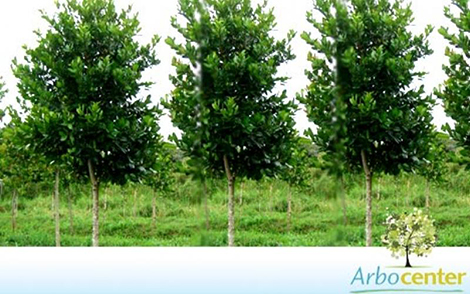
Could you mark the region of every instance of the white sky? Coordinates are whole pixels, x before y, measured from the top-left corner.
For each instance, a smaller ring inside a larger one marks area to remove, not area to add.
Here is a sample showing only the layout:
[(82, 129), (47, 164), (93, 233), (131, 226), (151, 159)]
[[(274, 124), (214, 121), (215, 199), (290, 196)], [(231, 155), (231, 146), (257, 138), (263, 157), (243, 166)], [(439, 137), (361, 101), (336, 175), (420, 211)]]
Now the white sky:
[[(45, 21), (41, 19), (39, 10), (43, 9), (50, 14), (55, 11), (54, 0), (0, 0), (0, 29), (2, 42), (0, 46), (0, 74), (4, 79), (10, 92), (2, 104), (12, 104), (17, 96), (16, 85), (16, 80), (11, 72), (11, 60), (16, 57), (21, 60), (24, 53), (22, 45), (34, 46), (36, 38), (33, 31), (39, 29), (44, 32), (47, 28)], [(145, 74), (156, 83), (149, 91), (155, 104), (172, 90), (172, 85), (167, 78), (173, 71), (171, 64), (173, 52), (164, 42), (165, 37), (178, 35), (170, 25), (170, 17), (177, 13), (177, 0), (116, 0), (117, 5), (122, 8), (132, 4), (135, 12), (138, 12), (142, 28), (141, 37), (143, 41), (148, 41), (154, 33), (161, 36), (162, 40), (157, 48), (157, 54), (162, 63)], [(309, 65), (306, 59), (309, 48), (299, 36), (302, 31), (313, 31), (312, 27), (306, 20), (305, 14), (307, 10), (312, 10), (313, 6), (312, 0), (269, 0), (269, 5), (274, 7), (278, 25), (276, 32), (281, 38), (292, 28), (298, 32), (297, 36), (292, 45), (297, 59), (282, 67), (281, 73), (291, 77), (287, 85), (288, 94), (291, 98), (308, 84), (303, 72)], [(428, 94), (446, 78), (442, 70), (442, 64), (447, 62), (444, 53), (446, 42), (436, 31), (441, 25), (450, 26), (443, 14), (443, 7), (450, 4), (451, 0), (410, 0), (415, 14), (415, 21), (412, 30), (417, 32), (422, 32), (427, 24), (433, 24), (435, 30), (430, 40), (435, 53), (419, 64), (418, 69), (429, 73), (424, 82)], [(434, 122), (439, 128), (443, 124), (451, 121), (445, 114), (441, 106), (434, 109)], [(166, 115), (160, 122), (162, 134), (166, 136), (175, 132), (170, 120)], [(297, 128), (301, 131), (311, 126), (302, 110), (296, 116)]]

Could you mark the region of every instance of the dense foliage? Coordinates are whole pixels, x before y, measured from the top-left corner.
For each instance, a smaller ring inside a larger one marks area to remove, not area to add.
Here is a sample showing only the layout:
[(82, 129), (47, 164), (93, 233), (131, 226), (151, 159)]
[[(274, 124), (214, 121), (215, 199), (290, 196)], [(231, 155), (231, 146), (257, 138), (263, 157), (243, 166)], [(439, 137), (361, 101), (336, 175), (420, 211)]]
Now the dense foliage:
[[(280, 68), (295, 58), (291, 45), (296, 33), (279, 38), (274, 13), (266, 1), (259, 5), (250, 0), (179, 0), (178, 13), (170, 22), (179, 35), (166, 38), (166, 44), (177, 54), (173, 60), (174, 74), (169, 78), (175, 87), (163, 102), (179, 132), (169, 138), (174, 142), (163, 142), (158, 121), (162, 113), (150, 97), (140, 97), (154, 83), (144, 80), (145, 71), (159, 64), (155, 50), (160, 37), (154, 36), (148, 44), (138, 42), (141, 30), (139, 21), (130, 8), (120, 11), (112, 0), (63, 0), (57, 2), (55, 14), (41, 13), (48, 27), (44, 33), (36, 32), (37, 42), (33, 47), (24, 46), (24, 59), (13, 60), (13, 73), (18, 79), (18, 104), (0, 110), (0, 245), (15, 246), (87, 245), (132, 246), (226, 246), (340, 246), (385, 245), (397, 256), (410, 255), (427, 255), (434, 246), (470, 246), (470, 233), (468, 219), (469, 172), (463, 166), (470, 167), (470, 102), (469, 98), (470, 18), (470, 0), (456, 0), (444, 12), (455, 27), (438, 30), (451, 45), (445, 52), (450, 62), (443, 67), (449, 79), (434, 93), (443, 100), (447, 114), (455, 120), (455, 126), (444, 127), (451, 136), (435, 131), (430, 110), (436, 103), (432, 96), (426, 96), (420, 80), (425, 74), (415, 69), (415, 64), (433, 52), (427, 42), (433, 28), (427, 27), (422, 35), (412, 33), (413, 12), (404, 0), (315, 0), (315, 11), (306, 14), (315, 31), (301, 36), (312, 49), (307, 58), (311, 66), (305, 73), (310, 85), (296, 96), (317, 128), (300, 137), (295, 129), (294, 113), (298, 105), (284, 90), (286, 79)], [(5, 85), (0, 79), (0, 100), (6, 95)], [(67, 208), (58, 200), (67, 196)], [(362, 169), (366, 179), (366, 194), (363, 187)], [(235, 241), (235, 211), (238, 216)], [(372, 201), (376, 207), (372, 219)], [(419, 208), (410, 214), (410, 206)], [(166, 77), (154, 76), (155, 82)]]
[[(5, 84), (2, 81), (0, 77), (0, 103), (7, 92), (5, 88)], [(4, 110), (0, 108), (0, 122), (1, 122), (5, 114)]]
[(468, 35), (470, 32), (470, 27), (468, 24), (470, 20), (469, 0), (455, 0), (451, 2), (459, 14), (454, 14), (450, 7), (445, 8), (445, 15), (452, 23), (457, 30), (455, 31), (442, 27), (439, 31), (442, 36), (451, 44), (446, 50), (446, 55), (449, 59), (449, 63), (443, 66), (444, 71), (448, 77), (443, 87), (435, 92), (443, 100), (446, 113), (455, 121), (455, 128), (448, 126), (445, 128), (463, 149), (462, 154), (467, 164), (470, 168), (470, 89), (467, 87), (470, 80), (470, 63), (469, 59), (470, 53), (470, 39)]
[(240, 177), (245, 176), (259, 178), (262, 173), (279, 167), (283, 157), (288, 150), (286, 143), (294, 133), (292, 115), (294, 108), (293, 102), (285, 103), (286, 93), (272, 94), (275, 86), (287, 78), (276, 76), (277, 68), (285, 62), (294, 58), (290, 50), (289, 43), (295, 34), (290, 33), (287, 40), (276, 41), (271, 35), (275, 22), (273, 11), (267, 11), (266, 4), (253, 9), (250, 1), (233, 0), (229, 1), (205, 1), (183, 0), (180, 4), (179, 13), (189, 20), (187, 26), (180, 25), (174, 17), (171, 23), (186, 40), (182, 45), (173, 38), (168, 38), (167, 42), (176, 52), (180, 58), (173, 61), (178, 74), (170, 78), (176, 87), (166, 105), (171, 111), (173, 123), (184, 132), (178, 146), (190, 155), (198, 156), (203, 155), (209, 165), (215, 170), (223, 172), (222, 158), (225, 154), (230, 161), (232, 172)]
[[(54, 16), (42, 15), (49, 25), (49, 30), (43, 35), (37, 32), (38, 44), (34, 49), (26, 48), (25, 63), (14, 61), (14, 74), (19, 79), (18, 88), (21, 95), (28, 103), (24, 103), (28, 114), (23, 130), (25, 139), (32, 144), (35, 151), (44, 155), (51, 161), (66, 162), (77, 175), (89, 177), (93, 185), (95, 200), (94, 218), (97, 231), (99, 183), (105, 182), (123, 183), (127, 180), (137, 180), (153, 166), (156, 145), (160, 137), (158, 133), (159, 129), (157, 122), (159, 110), (151, 104), (150, 97), (138, 100), (137, 95), (142, 88), (149, 87), (151, 83), (141, 81), (143, 72), (148, 68), (158, 63), (154, 49), (159, 39), (156, 35), (150, 44), (142, 46), (135, 39), (140, 30), (139, 22), (136, 15), (131, 15), (131, 8), (117, 13), (113, 1), (105, 0), (69, 0), (62, 4), (57, 3), (58, 12)], [(97, 245), (97, 233), (94, 239)]]
[[(177, 145), (190, 157), (202, 159), (203, 166), (220, 173), (226, 172), (229, 184), (229, 213), (233, 216), (232, 200), (235, 177), (243, 177), (259, 179), (265, 174), (273, 174), (284, 165), (289, 156), (291, 141), (295, 134), (293, 115), (295, 107), (293, 101), (286, 102), (286, 92), (276, 93), (275, 87), (287, 79), (277, 75), (279, 65), (294, 58), (289, 44), (294, 36), (293, 31), (288, 34), (287, 39), (277, 40), (271, 35), (275, 25), (275, 18), (272, 10), (267, 10), (267, 2), (254, 8), (249, 0), (179, 0), (179, 14), (187, 21), (181, 24), (175, 16), (172, 20), (172, 25), (184, 38), (184, 42), (180, 43), (170, 36), (166, 41), (179, 57), (172, 60), (177, 72), (171, 79), (175, 88), (165, 106), (170, 110), (173, 123), (182, 131), (182, 136)], [(229, 232), (232, 225), (229, 220)], [(231, 243), (233, 238), (229, 237)]]
[[(433, 98), (424, 96), (424, 86), (414, 88), (413, 82), (418, 78), (423, 77), (425, 73), (415, 71), (415, 62), (432, 53), (427, 40), (432, 28), (428, 27), (424, 34), (414, 35), (410, 32), (409, 27), (413, 20), (413, 14), (410, 6), (405, 6), (401, 0), (391, 2), (387, 0), (351, 0), (346, 2), (334, 0), (317, 0), (314, 8), (323, 16), (318, 21), (312, 13), (308, 13), (308, 20), (321, 35), (318, 39), (307, 33), (303, 33), (302, 37), (313, 49), (308, 58), (312, 66), (307, 72), (307, 76), (311, 82), (301, 99), (306, 106), (309, 118), (318, 126), (314, 139), (321, 149), (329, 153), (338, 154), (334, 158), (343, 160), (353, 169), (363, 168), (366, 175), (368, 198), (371, 192), (371, 180), (373, 174), (382, 172), (396, 174), (401, 170), (410, 170), (424, 159), (428, 152), (428, 146), (433, 128), (431, 110), (434, 104)], [(370, 224), (371, 205), (368, 200), (367, 222)], [(371, 244), (371, 231), (367, 227), (367, 243)]]

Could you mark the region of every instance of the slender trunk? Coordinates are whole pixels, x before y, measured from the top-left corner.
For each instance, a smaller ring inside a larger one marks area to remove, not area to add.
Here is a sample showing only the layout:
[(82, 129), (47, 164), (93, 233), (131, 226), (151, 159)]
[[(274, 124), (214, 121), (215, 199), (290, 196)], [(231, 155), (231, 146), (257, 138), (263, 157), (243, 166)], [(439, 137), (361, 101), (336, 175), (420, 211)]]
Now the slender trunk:
[(205, 218), (205, 222), (206, 230), (209, 231), (210, 229), (210, 215), (208, 203), (208, 192), (207, 185), (205, 180), (204, 178), (202, 185), (203, 183), (203, 198), (204, 204)]
[(273, 197), (274, 199), (273, 194), (273, 183), (270, 184), (269, 195), (270, 195), (269, 208), (272, 213), (273, 210)]
[(103, 208), (105, 212), (107, 209), (108, 203), (108, 199), (109, 187), (106, 187), (104, 195), (104, 204)]
[(70, 234), (73, 235), (74, 235), (74, 229), (73, 212), (73, 206), (72, 202), (71, 191), (70, 186), (68, 187), (67, 198), (68, 202), (69, 218), (69, 226)]
[(133, 206), (133, 217), (136, 218), (137, 216), (137, 189), (134, 189), (133, 197), (134, 201)]
[(377, 183), (377, 199), (380, 200), (381, 196), (381, 179), (379, 176)]
[(155, 231), (156, 227), (156, 209), (157, 193), (158, 192), (154, 191), (152, 199), (152, 222), (151, 227), (152, 225), (152, 231)]
[(240, 186), (240, 190), (239, 205), (241, 206), (243, 203), (243, 198), (244, 186), (244, 182), (242, 181)]
[[(0, 201), (3, 197), (3, 194), (4, 184), (2, 179), (0, 179)], [(36, 194), (37, 196), (37, 193)]]
[(17, 217), (18, 199), (18, 193), (16, 189), (13, 190), (12, 201), (12, 206), (11, 204), (12, 210), (12, 228), (13, 232), (15, 232), (17, 228)]
[(127, 204), (126, 206), (127, 199), (124, 194), (123, 189), (121, 186), (120, 191), (121, 195), (123, 199), (122, 200), (122, 214), (123, 218), (126, 218), (126, 208)]
[(361, 153), (362, 163), (366, 179), (366, 229), (365, 227), (366, 235), (366, 246), (368, 247), (372, 246), (372, 174), (369, 167), (366, 156), (365, 151), (361, 151)]
[(60, 247), (60, 206), (59, 201), (60, 203), (59, 194), (60, 175), (60, 171), (57, 169), (55, 173), (55, 177), (54, 196), (54, 205), (55, 225), (55, 239), (56, 247)]
[(396, 208), (399, 208), (400, 204), (399, 206), (399, 195), (402, 195), (398, 192), (399, 190), (398, 184), (398, 180), (395, 176), (394, 182), (395, 190), (397, 192), (393, 193), (396, 195), (395, 203), (396, 201)]
[(52, 191), (51, 198), (51, 208), (52, 218), (56, 217), (55, 216), (55, 206), (54, 208), (55, 204), (55, 198), (54, 191)]
[(92, 185), (93, 205), (93, 211), (92, 209), (93, 216), (92, 239), (92, 246), (94, 247), (98, 247), (99, 245), (99, 182), (96, 177), (93, 165), (91, 161), (92, 160), (88, 160), (88, 165), (90, 180)]
[(106, 184), (103, 190), (102, 197), (103, 195), (103, 204), (101, 216), (101, 221), (102, 223), (106, 222), (107, 214), (106, 215), (107, 207), (107, 195), (109, 191), (108, 192), (108, 187)]
[(291, 228), (291, 224), (292, 206), (292, 194), (291, 187), (289, 184), (288, 189), (287, 207), (287, 232), (290, 232)]
[(411, 189), (410, 191), (411, 184), (409, 178), (407, 181), (407, 185), (406, 200), (406, 206), (409, 207), (410, 197)]
[(228, 183), (228, 246), (233, 248), (234, 244), (234, 231), (235, 227), (234, 214), (234, 186), (235, 178), (230, 169), (230, 167), (228, 159), (226, 155), (224, 155), (223, 160)]
[(347, 211), (346, 195), (345, 188), (344, 180), (343, 176), (340, 176), (341, 190), (341, 198), (343, 214), (343, 221), (345, 226), (348, 224)]
[(412, 267), (410, 263), (409, 256), (409, 248), (407, 245), (406, 250), (406, 266), (404, 267), (409, 268), (411, 268)]
[(426, 178), (425, 185), (425, 193), (426, 203), (425, 205), (427, 210), (429, 211), (430, 205), (430, 191), (429, 182)]

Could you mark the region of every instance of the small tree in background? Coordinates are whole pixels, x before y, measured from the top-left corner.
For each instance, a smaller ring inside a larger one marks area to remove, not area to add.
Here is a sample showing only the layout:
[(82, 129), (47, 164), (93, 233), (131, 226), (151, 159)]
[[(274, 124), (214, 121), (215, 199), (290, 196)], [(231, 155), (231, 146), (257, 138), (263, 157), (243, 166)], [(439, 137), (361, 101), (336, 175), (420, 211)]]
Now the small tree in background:
[(26, 185), (25, 163), (27, 163), (29, 158), (22, 142), (19, 142), (17, 134), (17, 128), (11, 121), (5, 128), (1, 129), (0, 146), (0, 176), (4, 185), (10, 188), (12, 193), (11, 204), (11, 223), (12, 231), (15, 232), (17, 228), (17, 212), (19, 195)]
[(48, 180), (51, 176), (50, 170), (45, 161), (44, 157), (34, 153), (31, 149), (29, 143), (25, 141), (22, 130), (21, 129), (24, 123), (21, 120), (17, 111), (9, 107), (7, 110), (11, 120), (4, 128), (0, 129), (0, 177), (5, 186), (9, 188), (12, 193), (12, 200), (11, 204), (12, 212), (12, 228), (14, 232), (17, 228), (17, 215), (19, 196), (23, 195), (30, 184), (39, 178)]
[[(2, 100), (7, 92), (6, 88), (5, 90), (5, 85), (0, 76), (0, 104)], [(0, 108), (0, 121), (1, 123), (5, 114), (5, 112), (4, 110)]]
[(428, 211), (430, 207), (430, 186), (433, 184), (440, 183), (444, 181), (444, 177), (448, 169), (447, 164), (448, 154), (444, 142), (449, 138), (445, 138), (447, 135), (437, 132), (433, 132), (433, 139), (429, 143), (429, 151), (425, 159), (421, 165), (417, 169), (417, 173), (422, 176), (425, 180), (425, 206)]
[(458, 12), (457, 16), (452, 12), (450, 7), (446, 7), (444, 11), (447, 18), (453, 23), (457, 30), (457, 33), (451, 33), (448, 28), (441, 27), (438, 32), (450, 43), (451, 47), (446, 48), (446, 55), (449, 59), (449, 64), (442, 66), (448, 78), (441, 89), (436, 90), (436, 94), (443, 100), (446, 113), (455, 121), (455, 127), (452, 129), (448, 124), (444, 128), (458, 144), (462, 148), (461, 154), (465, 159), (466, 166), (470, 169), (470, 91), (468, 85), (470, 82), (470, 39), (468, 35), (470, 32), (470, 27), (468, 24), (470, 20), (469, 0), (452, 0), (453, 5)]
[(76, 175), (88, 178), (91, 182), (93, 199), (93, 230), (92, 245), (99, 246), (99, 184), (110, 182), (121, 184), (129, 180), (136, 181), (148, 171), (155, 159), (155, 143), (159, 138), (157, 120), (160, 113), (157, 108), (151, 106), (150, 96), (145, 99), (137, 99), (138, 92), (152, 83), (140, 81), (145, 70), (159, 63), (154, 49), (159, 39), (156, 35), (150, 44), (142, 46), (135, 39), (140, 31), (140, 25), (136, 15), (131, 15), (131, 7), (118, 13), (112, 0), (67, 0), (63, 4), (57, 3), (58, 12), (51, 17), (43, 13), (43, 17), (49, 25), (49, 29), (45, 35), (38, 33), (38, 45), (35, 49), (26, 48), (26, 56), (24, 65), (14, 60), (14, 74), (19, 80), (18, 88), (21, 95), (28, 103), (25, 134), (37, 152), (43, 154), (52, 161), (59, 162), (65, 157), (69, 158), (66, 163)]
[(173, 157), (172, 150), (175, 147), (167, 143), (161, 147), (155, 155), (156, 159), (151, 171), (146, 178), (145, 182), (148, 186), (152, 188), (153, 193), (152, 200), (152, 230), (156, 230), (157, 206), (157, 200), (158, 196), (164, 195), (172, 191), (172, 187), (174, 183), (173, 173), (175, 170)]
[(293, 146), (292, 144), (291, 155), (286, 166), (280, 174), (280, 178), (287, 183), (288, 187), (287, 202), (287, 220), (286, 231), (290, 232), (292, 225), (292, 190), (305, 188), (308, 184), (309, 174), (309, 168), (314, 164), (311, 162), (314, 157), (310, 157), (306, 148), (306, 144), (310, 144), (312, 141), (302, 138), (298, 138)]
[(422, 211), (415, 208), (414, 212), (410, 214), (401, 214), (400, 216), (392, 215), (388, 216), (386, 221), (387, 229), (386, 233), (382, 237), (382, 241), (387, 248), (391, 251), (393, 256), (397, 258), (406, 256), (406, 267), (411, 267), (409, 256), (415, 254), (420, 257), (430, 254), (437, 241), (436, 232), (434, 225), (434, 221), (428, 216), (422, 213)]
[(429, 26), (423, 34), (414, 36), (408, 29), (413, 20), (413, 14), (410, 6), (404, 6), (401, 0), (391, 2), (387, 0), (349, 0), (345, 2), (337, 0), (316, 0), (315, 9), (324, 17), (318, 22), (312, 13), (308, 13), (308, 21), (322, 34), (319, 39), (314, 38), (308, 33), (303, 33), (302, 37), (314, 50), (308, 57), (312, 68), (305, 73), (311, 82), (301, 100), (306, 106), (309, 118), (319, 127), (314, 140), (326, 153), (339, 153), (334, 158), (344, 161), (348, 169), (355, 170), (362, 169), (366, 179), (366, 246), (372, 246), (372, 185), (374, 173), (398, 174), (402, 170), (409, 170), (418, 165), (427, 153), (428, 140), (433, 129), (431, 110), (434, 103), (432, 97), (424, 97), (424, 88), (413, 89), (412, 85), (416, 78), (424, 77), (424, 73), (415, 71), (415, 62), (432, 53), (427, 38), (433, 29)]
[(287, 39), (277, 40), (271, 35), (275, 26), (275, 18), (272, 10), (267, 10), (267, 3), (253, 8), (250, 0), (179, 0), (179, 15), (186, 20), (181, 25), (175, 16), (172, 20), (172, 25), (186, 40), (179, 45), (173, 37), (166, 40), (179, 57), (172, 62), (176, 68), (176, 75), (171, 77), (175, 88), (165, 105), (170, 111), (173, 123), (183, 132), (177, 145), (191, 158), (202, 161), (203, 168), (215, 173), (225, 173), (228, 184), (228, 246), (235, 246), (234, 232), (235, 228), (234, 204), (235, 182), (237, 178), (259, 179), (264, 175), (272, 175), (285, 164), (290, 152), (291, 140), (295, 135), (293, 115), (295, 107), (294, 102), (285, 102), (286, 96), (285, 91), (279, 94), (275, 93), (275, 87), (281, 83), (286, 82), (286, 78), (277, 75), (278, 67), (284, 63), (294, 58), (289, 44), (294, 36), (293, 32), (289, 33)]

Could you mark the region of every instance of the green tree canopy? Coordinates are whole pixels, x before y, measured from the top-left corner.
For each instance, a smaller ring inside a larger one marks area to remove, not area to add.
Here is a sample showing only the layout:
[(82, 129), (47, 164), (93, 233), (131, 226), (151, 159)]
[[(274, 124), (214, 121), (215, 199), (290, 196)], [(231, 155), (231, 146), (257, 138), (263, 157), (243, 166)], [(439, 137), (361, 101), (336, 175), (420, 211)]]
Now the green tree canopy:
[[(6, 88), (5, 90), (5, 85), (0, 76), (0, 104), (2, 100), (7, 92)], [(0, 122), (1, 122), (5, 114), (5, 112), (4, 110), (0, 108)]]
[(454, 14), (450, 7), (446, 7), (444, 12), (446, 16), (454, 25), (456, 32), (450, 32), (448, 28), (440, 28), (439, 33), (450, 43), (450, 47), (446, 48), (446, 55), (449, 59), (449, 64), (443, 66), (444, 71), (448, 77), (442, 89), (436, 90), (436, 94), (443, 100), (446, 113), (455, 121), (455, 127), (452, 129), (448, 124), (445, 128), (457, 142), (462, 149), (461, 153), (466, 159), (467, 167), (470, 167), (470, 90), (468, 86), (470, 79), (470, 38), (468, 34), (470, 33), (470, 9), (468, 0), (452, 0), (453, 5), (458, 11), (457, 15)]
[[(179, 13), (186, 22), (178, 22), (176, 17), (172, 18), (172, 25), (184, 38), (183, 43), (178, 43), (174, 37), (165, 40), (178, 55), (173, 61), (177, 73), (170, 79), (176, 87), (165, 104), (170, 111), (173, 123), (183, 132), (177, 145), (191, 157), (201, 159), (205, 166), (214, 172), (221, 173), (225, 171), (233, 195), (233, 183), (236, 177), (243, 177), (259, 179), (264, 175), (272, 174), (283, 165), (290, 152), (290, 141), (295, 135), (293, 115), (295, 107), (293, 101), (286, 102), (286, 92), (277, 93), (276, 86), (286, 82), (286, 77), (278, 76), (278, 66), (294, 58), (289, 44), (294, 36), (293, 32), (289, 33), (286, 39), (277, 40), (271, 35), (275, 25), (275, 18), (272, 10), (267, 10), (267, 2), (254, 8), (250, 0), (179, 0)], [(233, 233), (229, 237), (229, 245), (233, 245)], [(233, 204), (229, 195), (229, 207)], [(234, 228), (229, 223), (229, 231)]]
[(316, 0), (315, 8), (322, 16), (321, 20), (316, 20), (313, 13), (308, 12), (308, 20), (321, 35), (318, 39), (307, 33), (302, 33), (302, 38), (313, 48), (308, 57), (312, 67), (305, 73), (311, 82), (301, 99), (306, 106), (309, 118), (319, 127), (313, 140), (325, 151), (336, 155), (332, 158), (343, 160), (349, 169), (356, 170), (362, 168), (366, 174), (367, 192), (367, 214), (366, 245), (372, 245), (372, 206), (371, 202), (372, 174), (382, 172), (396, 174), (401, 170), (410, 170), (419, 163), (427, 153), (429, 135), (433, 129), (431, 111), (434, 102), (432, 98), (424, 96), (424, 87), (413, 88), (413, 82), (418, 78), (424, 77), (424, 73), (415, 70), (415, 62), (432, 53), (427, 40), (432, 28), (428, 27), (424, 34), (414, 35), (408, 30), (414, 18), (410, 6), (405, 6), (402, 0), (393, 1), (383, 0), (349, 0), (345, 2), (338, 0)]
[(46, 34), (37, 33), (38, 45), (34, 48), (25, 48), (26, 52), (25, 63), (14, 62), (14, 74), (19, 80), (18, 86), (20, 94), (29, 103), (25, 132), (27, 138), (38, 152), (42, 153), (52, 160), (66, 159), (69, 165), (77, 175), (91, 178), (95, 193), (94, 208), (95, 222), (93, 244), (98, 245), (97, 223), (99, 182), (123, 183), (127, 180), (137, 180), (153, 165), (155, 153), (155, 144), (160, 140), (157, 121), (160, 111), (151, 104), (150, 97), (143, 99), (136, 98), (140, 91), (152, 83), (141, 81), (143, 71), (159, 63), (156, 57), (155, 47), (159, 39), (156, 35), (148, 45), (140, 45), (135, 38), (140, 31), (140, 25), (136, 15), (132, 15), (131, 8), (117, 12), (113, 0), (67, 0), (63, 4), (57, 3), (58, 12), (51, 16), (41, 14), (50, 26)]

